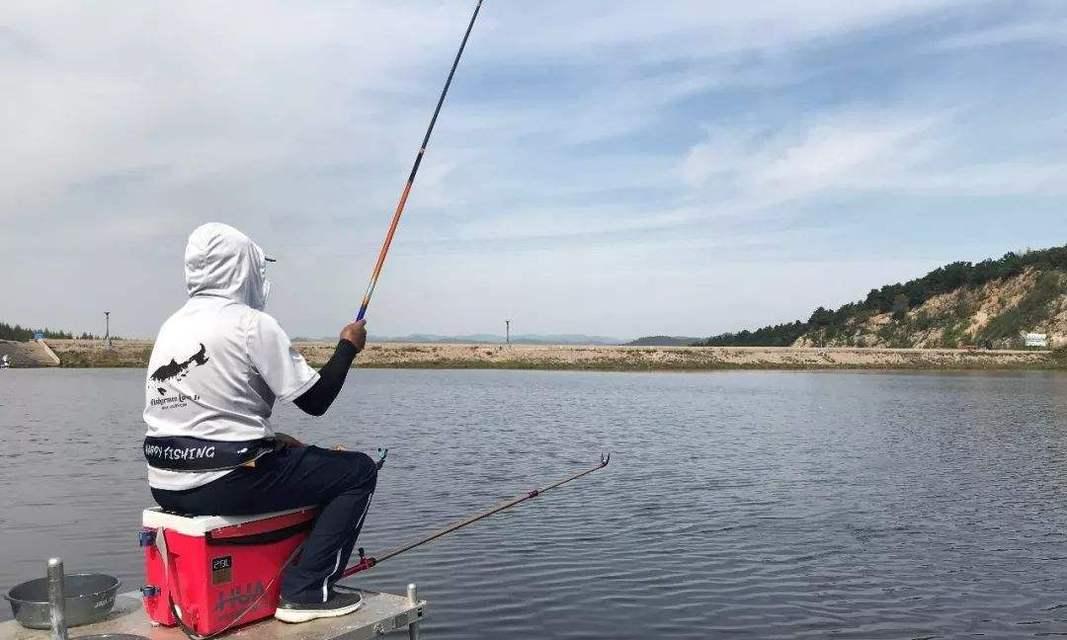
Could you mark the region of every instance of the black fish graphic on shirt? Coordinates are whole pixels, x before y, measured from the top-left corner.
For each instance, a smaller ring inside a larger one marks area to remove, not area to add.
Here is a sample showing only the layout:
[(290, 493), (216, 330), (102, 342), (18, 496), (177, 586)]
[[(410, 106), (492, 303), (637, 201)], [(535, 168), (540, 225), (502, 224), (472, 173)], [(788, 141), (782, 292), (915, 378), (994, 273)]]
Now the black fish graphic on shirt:
[(180, 364), (172, 358), (169, 363), (158, 368), (150, 377), (151, 380), (162, 382), (175, 378), (181, 379), (187, 371), (190, 365), (195, 363), (198, 366), (205, 364), (208, 360), (206, 353), (206, 348), (204, 344), (200, 342), (200, 350), (195, 354)]

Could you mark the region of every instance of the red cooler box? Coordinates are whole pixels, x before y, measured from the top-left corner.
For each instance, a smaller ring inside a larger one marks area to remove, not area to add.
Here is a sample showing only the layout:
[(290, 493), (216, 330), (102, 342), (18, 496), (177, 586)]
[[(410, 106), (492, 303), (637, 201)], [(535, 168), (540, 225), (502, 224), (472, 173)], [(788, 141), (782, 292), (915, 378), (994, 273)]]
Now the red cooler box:
[(153, 623), (167, 626), (177, 626), (176, 612), (183, 624), (200, 635), (214, 634), (229, 628), (247, 624), (273, 615), (279, 598), (281, 570), (307, 536), (317, 512), (317, 508), (310, 507), (281, 512), (249, 516), (210, 516), (188, 517), (165, 513), (157, 508), (144, 510), (140, 543), (144, 550), (146, 583), (142, 590), (144, 605), (148, 616)]

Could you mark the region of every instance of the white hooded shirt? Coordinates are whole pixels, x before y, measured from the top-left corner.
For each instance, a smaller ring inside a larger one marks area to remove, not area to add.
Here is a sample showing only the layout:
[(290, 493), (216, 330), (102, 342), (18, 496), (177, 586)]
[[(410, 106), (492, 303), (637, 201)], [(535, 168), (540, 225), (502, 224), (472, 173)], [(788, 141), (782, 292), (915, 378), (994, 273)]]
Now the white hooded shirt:
[[(153, 348), (146, 378), (144, 418), (148, 437), (185, 436), (208, 440), (232, 442), (251, 441), (274, 436), (270, 420), (275, 399), (290, 401), (300, 396), (316, 383), (319, 376), (292, 346), (289, 338), (274, 318), (263, 312), (270, 283), (265, 279), (266, 261), (263, 250), (241, 232), (222, 223), (208, 223), (197, 228), (190, 236), (185, 254), (185, 275), (189, 301), (163, 323)], [(150, 487), (166, 490), (184, 490), (202, 486), (233, 471), (187, 472), (147, 467)]]

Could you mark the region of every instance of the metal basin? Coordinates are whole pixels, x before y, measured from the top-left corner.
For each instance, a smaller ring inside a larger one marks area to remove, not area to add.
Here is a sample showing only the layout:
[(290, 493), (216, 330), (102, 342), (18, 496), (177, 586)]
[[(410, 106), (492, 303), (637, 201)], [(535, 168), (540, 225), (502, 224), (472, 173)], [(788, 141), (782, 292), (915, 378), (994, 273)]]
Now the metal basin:
[[(72, 574), (64, 576), (65, 608), (65, 619), (67, 626), (75, 626), (87, 624), (102, 620), (111, 612), (120, 583), (117, 578), (104, 574)], [(35, 629), (50, 629), (48, 578), (40, 578), (22, 583), (9, 590), (5, 597), (11, 604), (14, 617), (22, 626)]]

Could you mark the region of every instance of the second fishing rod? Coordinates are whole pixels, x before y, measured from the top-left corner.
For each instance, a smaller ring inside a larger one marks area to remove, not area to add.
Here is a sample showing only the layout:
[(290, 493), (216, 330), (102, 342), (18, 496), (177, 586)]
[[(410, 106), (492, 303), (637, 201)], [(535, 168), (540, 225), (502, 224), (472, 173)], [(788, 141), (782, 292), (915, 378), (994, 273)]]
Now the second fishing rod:
[[(422, 538), (389, 551), (379, 557), (373, 557), (367, 556), (361, 547), (358, 551), (360, 559), (357, 563), (346, 568), (342, 574), (342, 578), (347, 577), (372, 568), (384, 561), (424, 545), (448, 534), (475, 523), (492, 515), (508, 509), (594, 472), (607, 466), (610, 461), (610, 454), (602, 454), (598, 464), (590, 468), (585, 469), (549, 485), (526, 492), (486, 510), (453, 523)], [(385, 458), (383, 454), (379, 464), (380, 469)]]

